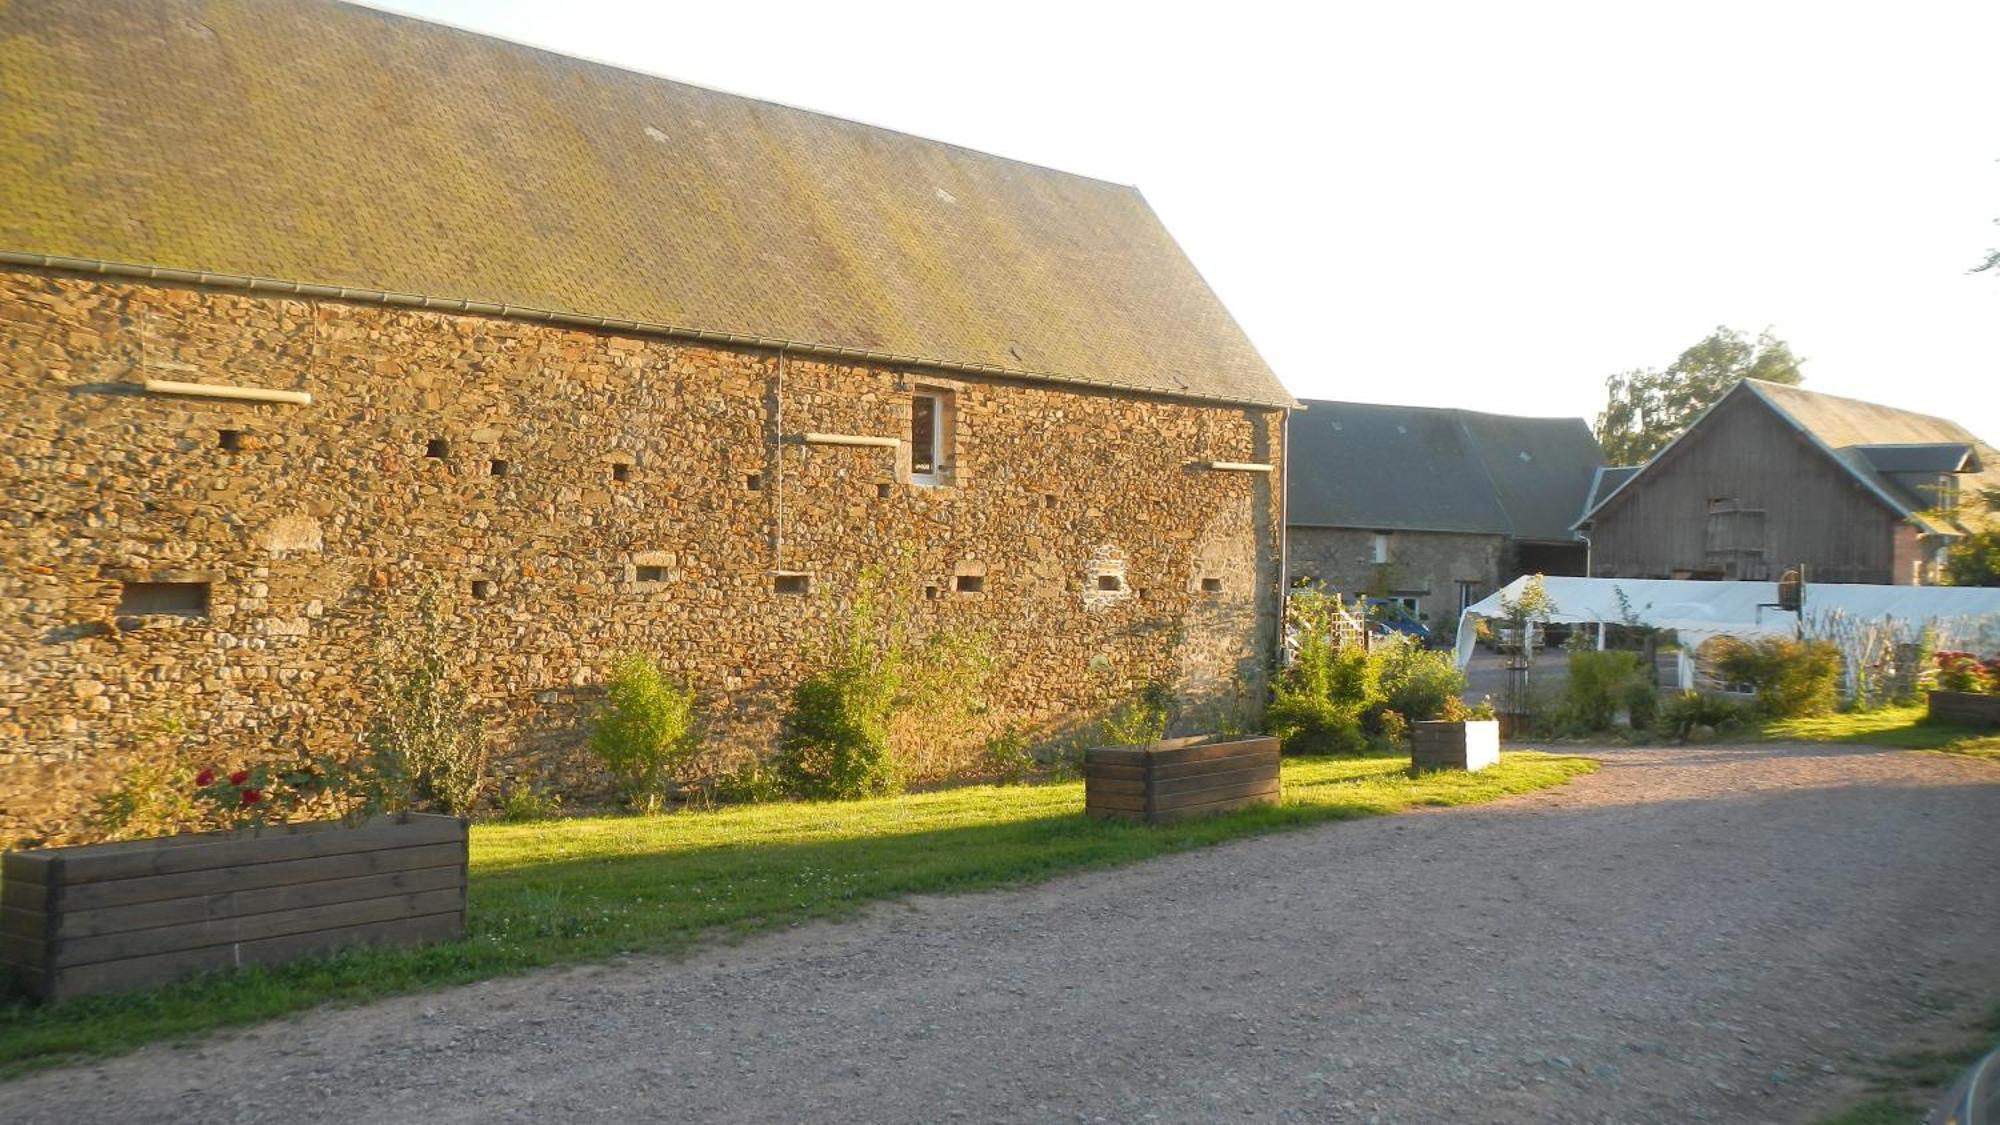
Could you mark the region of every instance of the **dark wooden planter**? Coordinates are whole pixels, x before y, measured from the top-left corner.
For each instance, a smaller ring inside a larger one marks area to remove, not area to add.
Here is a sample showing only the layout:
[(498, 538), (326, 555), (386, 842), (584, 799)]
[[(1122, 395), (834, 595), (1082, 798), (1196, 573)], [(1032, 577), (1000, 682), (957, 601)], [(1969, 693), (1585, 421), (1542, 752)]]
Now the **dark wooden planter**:
[(1281, 796), (1278, 741), (1268, 737), (1215, 741), (1209, 735), (1163, 741), (1145, 747), (1102, 747), (1085, 752), (1086, 813), (1094, 818), (1132, 820), (1155, 824), (1185, 817), (1224, 812), (1255, 805), (1277, 803)]
[(466, 922), (468, 823), (455, 817), (413, 814), (379, 818), (352, 828), (329, 822), (272, 827), (256, 832), (206, 834), (6, 853), (0, 864), (0, 962), (17, 972), (32, 995), (48, 1000), (158, 985), (196, 972), (246, 965), (267, 965), (355, 946), (403, 946), (463, 938)]
[(1928, 717), (1940, 722), (1971, 726), (2000, 726), (2000, 695), (1945, 691), (1933, 691), (1928, 694)]
[(1412, 762), (1416, 769), (1444, 769), (1480, 770), (1499, 762), (1500, 722), (1493, 720), (1458, 721), (1421, 721), (1412, 725)]

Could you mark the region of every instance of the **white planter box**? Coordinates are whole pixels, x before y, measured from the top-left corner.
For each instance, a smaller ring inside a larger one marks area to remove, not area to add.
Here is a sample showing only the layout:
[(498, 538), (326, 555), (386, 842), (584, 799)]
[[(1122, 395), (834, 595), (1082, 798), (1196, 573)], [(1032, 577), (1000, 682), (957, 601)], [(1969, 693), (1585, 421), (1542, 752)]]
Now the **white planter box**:
[(1465, 722), (1426, 721), (1413, 724), (1412, 758), (1414, 768), (1479, 770), (1499, 763), (1499, 723), (1494, 720), (1474, 720)]

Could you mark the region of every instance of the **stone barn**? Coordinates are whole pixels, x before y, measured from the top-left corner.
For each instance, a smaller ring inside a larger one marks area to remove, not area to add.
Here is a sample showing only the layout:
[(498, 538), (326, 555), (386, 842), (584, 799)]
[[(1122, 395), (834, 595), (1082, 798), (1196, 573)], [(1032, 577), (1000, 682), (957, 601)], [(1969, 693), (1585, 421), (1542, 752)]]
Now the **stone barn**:
[(864, 592), (920, 640), (947, 634), (984, 647), (992, 667), (963, 723), (935, 734), (920, 771), (950, 772), (998, 729), (1051, 738), (1150, 683), (1171, 687), (1185, 728), (1261, 702), (1280, 615), (1285, 391), (1135, 189), (326, 0), (13, 1), (0, 14), (0, 597), (0, 840), (59, 839), (162, 733), (222, 760), (356, 746), (383, 646), (405, 643), (424, 603), (487, 713), (501, 767), (582, 783), (580, 743), (608, 662), (625, 651), (649, 652), (697, 692), (715, 762), (770, 750), (790, 687), (816, 666)]

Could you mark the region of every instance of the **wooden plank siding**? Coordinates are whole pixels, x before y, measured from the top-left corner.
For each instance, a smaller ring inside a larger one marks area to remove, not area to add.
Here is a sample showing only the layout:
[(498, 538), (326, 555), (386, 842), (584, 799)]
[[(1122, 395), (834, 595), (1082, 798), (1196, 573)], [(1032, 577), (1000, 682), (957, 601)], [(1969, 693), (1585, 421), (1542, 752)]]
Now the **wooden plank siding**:
[(1086, 813), (1093, 817), (1160, 823), (1181, 818), (1277, 802), (1281, 795), (1279, 743), (1271, 737), (1209, 742), (1206, 738), (1184, 738), (1142, 747), (1107, 747), (1088, 750), (1085, 757)]
[(1591, 524), (1591, 576), (1609, 578), (1713, 578), (1737, 580), (1776, 580), (1786, 568), (1804, 562), (1815, 581), (1888, 584), (1912, 582), (1910, 566), (1897, 567), (1897, 535), (1908, 528), (1900, 517), (1807, 437), (1754, 395), (1740, 393), (1725, 400), (1594, 515)]
[(9, 853), (0, 862), (0, 960), (20, 975), (31, 994), (47, 1000), (157, 985), (200, 971), (279, 962), (356, 945), (405, 945), (463, 937), (466, 925), (468, 824), (459, 818), (413, 814), (399, 818), (383, 817), (349, 829), (332, 823), (285, 826), (254, 833), (222, 833)]

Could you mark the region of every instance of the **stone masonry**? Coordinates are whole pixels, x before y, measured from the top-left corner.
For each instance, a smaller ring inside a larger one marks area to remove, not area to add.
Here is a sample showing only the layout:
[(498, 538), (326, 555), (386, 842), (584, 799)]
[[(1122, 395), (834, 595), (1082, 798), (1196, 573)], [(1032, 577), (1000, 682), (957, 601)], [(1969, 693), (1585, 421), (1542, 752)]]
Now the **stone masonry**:
[[(1047, 736), (1150, 678), (1172, 683), (1195, 726), (1236, 701), (1262, 700), (1279, 590), (1278, 474), (1213, 470), (1205, 462), (1281, 463), (1279, 411), (887, 368), (414, 309), (8, 270), (0, 278), (0, 799), (0, 842), (73, 838), (90, 806), (160, 729), (175, 729), (219, 761), (356, 746), (380, 649), (433, 590), (452, 652), (472, 680), (504, 763), (586, 791), (596, 782), (579, 750), (606, 664), (624, 650), (650, 651), (698, 693), (715, 762), (772, 748), (789, 688), (816, 665), (869, 569), (917, 636), (942, 630), (984, 637), (996, 662), (984, 713), (956, 740), (968, 747), (1008, 723)], [(948, 408), (940, 485), (911, 482), (908, 448), (801, 443), (803, 433), (906, 438), (913, 391), (942, 392)], [(147, 393), (146, 378), (311, 392), (311, 405), (267, 404)], [(147, 615), (148, 593), (207, 604)]]

